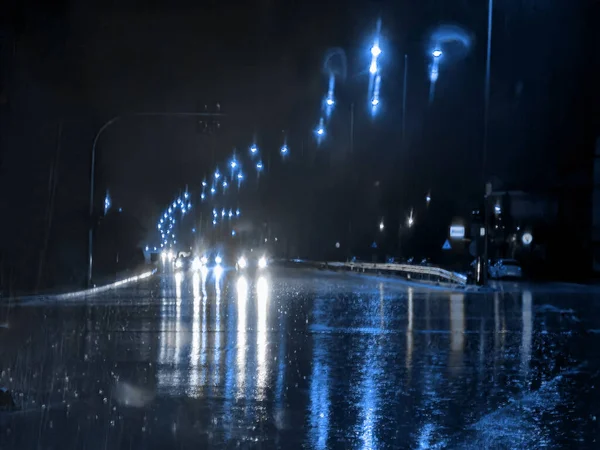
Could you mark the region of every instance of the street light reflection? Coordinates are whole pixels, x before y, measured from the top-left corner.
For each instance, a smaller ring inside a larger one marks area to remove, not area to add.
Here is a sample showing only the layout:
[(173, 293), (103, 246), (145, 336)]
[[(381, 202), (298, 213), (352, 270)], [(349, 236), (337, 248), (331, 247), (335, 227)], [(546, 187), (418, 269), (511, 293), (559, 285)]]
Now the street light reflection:
[(192, 343), (190, 353), (189, 391), (188, 395), (192, 396), (196, 396), (196, 390), (199, 385), (199, 379), (198, 368), (200, 353), (200, 303), (201, 299), (200, 294), (200, 276), (198, 273), (194, 273), (192, 281), (193, 299), (192, 335)]
[(220, 376), (220, 366), (221, 350), (220, 346), (221, 334), (220, 324), (221, 316), (221, 279), (222, 269), (220, 265), (217, 265), (214, 270), (215, 278), (214, 276), (215, 286), (215, 317), (214, 340), (215, 345), (214, 352), (214, 372), (213, 385), (216, 386), (219, 384)]
[(527, 290), (522, 293), (522, 329), (521, 350), (520, 354), (521, 358), (521, 371), (523, 376), (526, 377), (529, 373), (529, 366), (531, 357), (532, 337), (533, 322), (532, 307), (532, 292)]
[(237, 375), (237, 381), (236, 379), (237, 388), (236, 399), (242, 398), (245, 387), (246, 371), (246, 348), (247, 344), (246, 339), (247, 301), (248, 297), (248, 283), (245, 277), (241, 276), (238, 280), (236, 285), (237, 291), (237, 308), (238, 312), (237, 331), (237, 353), (236, 357)]
[(267, 307), (269, 291), (269, 287), (267, 279), (261, 276), (257, 281), (256, 291), (257, 295), (257, 390), (256, 397), (259, 401), (265, 399), (265, 391), (267, 383), (267, 360), (266, 356), (267, 350)]
[(462, 356), (464, 348), (465, 335), (464, 337), (465, 327), (464, 300), (464, 294), (450, 294), (450, 329), (451, 333), (450, 338), (450, 352), (449, 363), (451, 372), (458, 374), (462, 369)]
[(410, 370), (412, 367), (413, 340), (413, 310), (414, 306), (413, 301), (413, 294), (414, 292), (412, 287), (409, 287), (408, 290), (407, 321), (406, 339), (407, 345), (406, 356), (406, 360), (405, 364), (406, 368), (409, 372), (410, 377)]

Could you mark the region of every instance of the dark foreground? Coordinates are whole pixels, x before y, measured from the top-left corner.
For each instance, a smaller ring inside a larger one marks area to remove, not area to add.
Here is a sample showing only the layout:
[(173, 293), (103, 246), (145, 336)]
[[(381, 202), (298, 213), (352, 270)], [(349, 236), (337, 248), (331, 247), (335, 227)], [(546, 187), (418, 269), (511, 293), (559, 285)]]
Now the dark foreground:
[(235, 272), (157, 276), (85, 303), (80, 300), (48, 305), (34, 302), (17, 307), (2, 306), (0, 316), (0, 386), (11, 391), (19, 411), (0, 411), (0, 449), (270, 448), (474, 448), (600, 448), (600, 298), (592, 294), (540, 293), (530, 290), (507, 294), (461, 294), (407, 287), (389, 279), (276, 268), (264, 276), (239, 277)]

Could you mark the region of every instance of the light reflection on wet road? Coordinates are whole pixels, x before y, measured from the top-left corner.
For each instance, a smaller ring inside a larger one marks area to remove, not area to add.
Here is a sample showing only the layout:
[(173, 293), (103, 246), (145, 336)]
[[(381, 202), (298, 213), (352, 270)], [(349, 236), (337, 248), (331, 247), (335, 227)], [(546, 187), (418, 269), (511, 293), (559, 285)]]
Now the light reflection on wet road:
[(406, 286), (390, 279), (292, 269), (272, 269), (267, 273), (241, 276), (233, 271), (165, 274), (96, 298), (91, 303), (31, 304), (2, 310), (0, 320), (9, 326), (0, 330), (0, 385), (12, 391), (20, 411), (0, 413), (0, 448), (7, 448), (138, 448), (364, 448), (519, 448), (556, 447), (598, 448), (600, 400), (596, 387), (600, 366), (600, 302), (592, 295), (540, 294), (530, 291), (484, 295), (446, 292)]

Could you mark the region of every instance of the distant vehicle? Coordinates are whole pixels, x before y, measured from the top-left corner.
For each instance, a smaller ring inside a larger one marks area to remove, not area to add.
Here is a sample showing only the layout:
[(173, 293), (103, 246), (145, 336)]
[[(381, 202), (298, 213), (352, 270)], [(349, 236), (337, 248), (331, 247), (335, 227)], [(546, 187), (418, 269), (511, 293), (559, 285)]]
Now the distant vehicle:
[(269, 261), (266, 255), (262, 254), (253, 253), (249, 255), (243, 255), (238, 258), (236, 262), (236, 271), (258, 270), (262, 270), (267, 268), (269, 264)]
[(522, 270), (519, 262), (513, 259), (498, 259), (490, 264), (488, 268), (488, 273), (491, 278), (499, 279), (506, 278), (522, 278)]
[(175, 259), (174, 264), (175, 269), (179, 271), (185, 271), (191, 269), (193, 260), (191, 256), (187, 256), (181, 255)]

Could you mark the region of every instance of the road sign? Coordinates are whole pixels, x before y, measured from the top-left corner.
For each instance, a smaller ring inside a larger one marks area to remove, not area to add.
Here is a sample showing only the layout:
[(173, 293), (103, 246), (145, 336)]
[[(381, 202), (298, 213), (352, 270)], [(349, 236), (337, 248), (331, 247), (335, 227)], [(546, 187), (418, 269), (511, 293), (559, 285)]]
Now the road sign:
[(442, 247), (442, 250), (451, 250), (452, 248), (449, 240), (447, 238), (446, 240)]
[(461, 238), (461, 239), (465, 237), (465, 227), (461, 225), (453, 225), (451, 226), (450, 227), (450, 237), (453, 238)]

